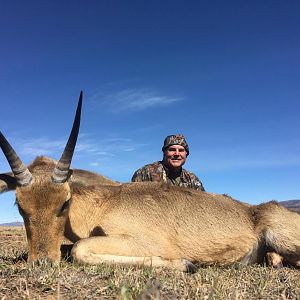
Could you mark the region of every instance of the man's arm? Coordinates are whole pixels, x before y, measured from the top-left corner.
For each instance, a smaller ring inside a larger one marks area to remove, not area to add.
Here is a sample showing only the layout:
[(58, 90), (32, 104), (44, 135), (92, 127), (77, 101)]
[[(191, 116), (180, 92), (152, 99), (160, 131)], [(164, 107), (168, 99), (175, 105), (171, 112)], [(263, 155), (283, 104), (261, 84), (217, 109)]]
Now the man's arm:
[(190, 172), (188, 172), (189, 174), (191, 186), (193, 188), (200, 191), (205, 191), (205, 190), (202, 183), (198, 177), (194, 174)]
[(145, 167), (138, 169), (133, 175), (131, 180), (132, 182), (136, 182), (151, 181), (151, 179), (149, 175), (149, 173), (146, 167)]
[(199, 180), (194, 182), (195, 189), (201, 191), (205, 191), (205, 190), (201, 181), (198, 179)]
[(140, 169), (136, 170), (138, 171), (135, 171), (131, 179), (131, 182), (138, 182), (142, 181), (141, 178), (140, 173)]

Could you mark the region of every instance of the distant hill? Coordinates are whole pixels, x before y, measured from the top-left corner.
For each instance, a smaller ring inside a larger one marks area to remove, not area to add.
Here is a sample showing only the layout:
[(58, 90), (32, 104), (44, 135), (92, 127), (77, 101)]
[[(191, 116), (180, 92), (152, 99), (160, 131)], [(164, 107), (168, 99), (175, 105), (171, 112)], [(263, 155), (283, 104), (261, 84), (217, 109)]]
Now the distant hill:
[(7, 223), (4, 223), (0, 224), (0, 226), (23, 226), (23, 222), (11, 222)]
[(297, 212), (300, 213), (300, 200), (286, 200), (288, 201), (283, 201), (279, 202), (279, 204), (289, 209)]

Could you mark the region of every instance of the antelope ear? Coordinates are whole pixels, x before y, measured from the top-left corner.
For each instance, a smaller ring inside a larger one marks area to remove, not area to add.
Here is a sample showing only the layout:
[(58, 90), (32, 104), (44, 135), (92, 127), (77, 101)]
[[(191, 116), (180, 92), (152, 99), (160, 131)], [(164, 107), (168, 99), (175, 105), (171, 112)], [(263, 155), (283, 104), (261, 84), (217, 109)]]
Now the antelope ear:
[(11, 190), (15, 190), (17, 185), (17, 181), (12, 172), (7, 173), (1, 174), (0, 175), (0, 194), (4, 192), (10, 191)]

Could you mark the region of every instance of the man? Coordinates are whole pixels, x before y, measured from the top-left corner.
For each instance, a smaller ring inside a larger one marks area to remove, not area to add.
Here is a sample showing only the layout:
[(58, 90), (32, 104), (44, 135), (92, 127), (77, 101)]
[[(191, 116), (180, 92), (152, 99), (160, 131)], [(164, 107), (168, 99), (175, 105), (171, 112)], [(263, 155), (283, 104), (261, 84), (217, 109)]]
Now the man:
[(131, 181), (134, 182), (149, 181), (166, 182), (177, 186), (188, 187), (196, 189), (196, 190), (205, 191), (201, 181), (199, 180), (197, 176), (190, 172), (182, 168), (189, 154), (189, 148), (187, 143), (183, 135), (179, 134), (175, 135), (170, 135), (165, 138), (163, 148), (162, 146), (163, 156), (163, 160), (146, 165), (135, 172), (133, 176)]

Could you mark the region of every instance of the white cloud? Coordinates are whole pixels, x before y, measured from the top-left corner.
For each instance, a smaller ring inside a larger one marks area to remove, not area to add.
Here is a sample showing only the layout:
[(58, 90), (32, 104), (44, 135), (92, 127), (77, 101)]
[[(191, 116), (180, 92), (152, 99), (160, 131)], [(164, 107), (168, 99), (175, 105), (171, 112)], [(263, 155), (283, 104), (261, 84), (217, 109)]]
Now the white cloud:
[(98, 155), (105, 155), (103, 156), (109, 155), (109, 153), (105, 151), (99, 151), (95, 153)]
[[(107, 105), (111, 111), (117, 113), (125, 111), (139, 111), (154, 107), (170, 105), (179, 101), (183, 101), (183, 98), (160, 95), (156, 92), (152, 90), (146, 89), (125, 89), (120, 91), (106, 95), (100, 97), (105, 100), (100, 103)], [(97, 101), (97, 98), (101, 96), (98, 95), (91, 98), (95, 101)]]
[(47, 138), (41, 138), (37, 139), (32, 139), (29, 141), (23, 143), (18, 147), (21, 148), (21, 155), (27, 155), (31, 157), (33, 156), (44, 155), (52, 155), (58, 152), (62, 151), (66, 143), (65, 141), (59, 140), (51, 140)]
[[(79, 159), (87, 158), (97, 163), (98, 160), (109, 159), (121, 153), (134, 151), (143, 145), (137, 143), (131, 139), (121, 137), (107, 138), (103, 138), (99, 141), (95, 138), (91, 137), (90, 135), (80, 134), (76, 145), (75, 156)], [(55, 159), (59, 159), (66, 144), (67, 138), (59, 139), (55, 140), (48, 137), (44, 137), (40, 138), (27, 138), (25, 143), (23, 138), (15, 138), (14, 143), (13, 142), (16, 151), (20, 157), (24, 162), (33, 160), (37, 156), (42, 155), (51, 157)], [(92, 140), (96, 140), (98, 142), (93, 142)]]
[(76, 147), (76, 152), (89, 152), (89, 153), (93, 152), (97, 153), (99, 149), (98, 150), (98, 145), (94, 143), (92, 143), (88, 141), (83, 141), (81, 140), (77, 142)]

